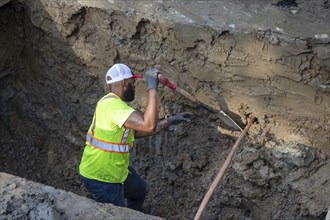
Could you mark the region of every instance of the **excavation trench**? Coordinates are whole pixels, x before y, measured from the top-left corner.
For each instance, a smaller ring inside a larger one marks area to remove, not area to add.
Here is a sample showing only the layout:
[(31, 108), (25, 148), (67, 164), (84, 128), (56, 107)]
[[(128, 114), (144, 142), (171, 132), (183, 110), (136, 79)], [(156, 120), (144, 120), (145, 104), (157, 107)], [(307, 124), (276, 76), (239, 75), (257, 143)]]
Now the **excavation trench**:
[[(329, 159), (330, 59), (329, 30), (326, 25), (328, 8), (327, 1), (316, 1), (313, 9), (302, 0), (297, 7), (300, 14), (293, 14), (291, 9), (265, 3), (250, 6), (273, 13), (274, 19), (282, 13), (286, 15), (288, 24), (292, 22), (290, 33), (277, 32), (270, 29), (231, 30), (203, 24), (193, 10), (199, 10), (195, 3), (154, 2), (71, 1), (67, 4), (62, 1), (22, 0), (18, 1), (0, 1), (0, 63), (1, 125), (0, 171), (5, 172), (88, 197), (79, 180), (78, 168), (84, 145), (84, 139), (91, 120), (96, 102), (105, 94), (104, 74), (111, 65), (117, 62), (127, 63), (135, 72), (144, 72), (148, 66), (156, 66), (171, 80), (206, 104), (224, 111), (243, 127), (252, 115), (258, 119), (249, 132), (249, 137), (242, 144), (225, 176), (209, 203), (202, 217), (209, 219), (324, 219), (330, 204), (330, 166)], [(184, 111), (194, 112), (194, 120), (185, 124), (174, 126), (154, 137), (137, 140), (131, 155), (131, 162), (148, 183), (149, 191), (143, 212), (169, 219), (192, 219), (203, 197), (239, 134), (223, 123), (219, 115), (195, 108), (190, 102), (167, 88), (161, 88), (159, 92), (160, 98), (160, 118)], [(146, 104), (146, 91), (144, 82), (140, 80), (137, 84), (137, 98), (131, 105), (143, 111)], [(311, 25), (314, 29), (304, 32), (300, 28), (299, 18), (293, 16), (311, 19), (305, 25)], [(232, 7), (231, 2), (219, 1), (216, 6), (209, 5), (209, 19), (215, 7)], [(205, 13), (205, 6), (199, 6), (200, 13)], [(307, 16), (316, 12), (319, 16)], [(255, 18), (255, 24), (261, 21)]]

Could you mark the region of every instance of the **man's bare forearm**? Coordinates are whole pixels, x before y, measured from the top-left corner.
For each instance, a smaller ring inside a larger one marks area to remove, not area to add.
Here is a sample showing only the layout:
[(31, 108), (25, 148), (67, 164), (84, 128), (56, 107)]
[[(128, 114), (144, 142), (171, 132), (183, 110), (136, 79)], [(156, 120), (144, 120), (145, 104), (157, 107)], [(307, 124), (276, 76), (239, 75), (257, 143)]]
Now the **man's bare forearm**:
[(158, 121), (157, 126), (155, 132), (146, 132), (136, 131), (135, 136), (135, 138), (140, 138), (150, 136), (157, 134), (161, 131), (167, 129), (165, 128), (169, 127), (169, 124), (167, 119), (162, 119), (164, 120)]

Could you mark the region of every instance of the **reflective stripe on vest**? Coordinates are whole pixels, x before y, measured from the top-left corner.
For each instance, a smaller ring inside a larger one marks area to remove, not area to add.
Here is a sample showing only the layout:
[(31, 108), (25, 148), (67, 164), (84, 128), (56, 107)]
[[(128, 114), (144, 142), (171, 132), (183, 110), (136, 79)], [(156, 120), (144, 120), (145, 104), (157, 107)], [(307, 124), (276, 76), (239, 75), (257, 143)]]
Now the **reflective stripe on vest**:
[(129, 128), (125, 128), (125, 131), (124, 131), (121, 143), (124, 143), (122, 144), (126, 143), (126, 141), (128, 137), (130, 130)]
[[(122, 141), (122, 144), (118, 144), (104, 141), (92, 136), (92, 133), (87, 133), (86, 140), (91, 146), (108, 152), (120, 153), (124, 154), (129, 153), (130, 146), (127, 144), (125, 142), (129, 133), (129, 130), (131, 129), (126, 128), (126, 129), (124, 133), (124, 137), (125, 141)], [(126, 132), (127, 131), (128, 129), (128, 132)]]
[[(96, 123), (96, 115), (95, 113), (94, 118), (93, 125), (91, 130), (92, 131), (87, 133), (86, 138), (86, 142), (89, 143), (91, 147), (97, 148), (104, 151), (118, 153), (125, 154), (129, 153), (130, 146), (126, 143), (126, 141), (129, 135), (130, 129), (131, 128), (125, 128), (125, 130), (121, 139), (120, 143), (118, 143), (108, 142), (95, 137), (94, 134), (95, 127)], [(102, 100), (106, 99), (107, 98), (117, 98), (113, 95), (109, 94), (109, 95), (103, 98)]]

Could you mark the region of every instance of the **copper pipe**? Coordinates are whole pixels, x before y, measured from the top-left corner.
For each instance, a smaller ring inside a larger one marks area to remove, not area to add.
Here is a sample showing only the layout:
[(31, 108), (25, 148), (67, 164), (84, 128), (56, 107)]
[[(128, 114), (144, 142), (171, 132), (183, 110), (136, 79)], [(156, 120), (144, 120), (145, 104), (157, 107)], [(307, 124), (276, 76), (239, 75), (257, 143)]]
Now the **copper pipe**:
[(209, 189), (204, 197), (202, 202), (195, 216), (194, 220), (199, 220), (201, 217), (202, 213), (206, 206), (215, 189), (222, 178), (232, 159), (234, 155), (234, 154), (238, 148), (239, 144), (243, 138), (256, 118), (252, 117), (248, 124), (246, 126), (233, 146), (221, 169), (218, 174), (216, 178), (211, 185)]

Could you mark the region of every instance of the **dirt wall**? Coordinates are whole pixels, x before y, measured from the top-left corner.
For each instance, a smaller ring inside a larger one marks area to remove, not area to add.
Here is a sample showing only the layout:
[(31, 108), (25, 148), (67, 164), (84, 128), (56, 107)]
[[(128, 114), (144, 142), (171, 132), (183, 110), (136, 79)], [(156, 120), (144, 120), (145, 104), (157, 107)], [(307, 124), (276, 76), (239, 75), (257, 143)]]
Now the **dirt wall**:
[[(300, 1), (297, 7), (280, 7), (265, 1), (253, 2), (248, 6), (238, 1), (236, 10), (230, 2), (221, 1), (206, 5), (186, 2), (108, 1), (22, 1), (0, 3), (1, 51), (0, 71), (1, 85), (1, 171), (10, 173), (85, 195), (78, 177), (78, 167), (84, 144), (84, 137), (90, 122), (97, 100), (105, 93), (104, 74), (113, 63), (122, 62), (129, 64), (135, 72), (143, 72), (147, 66), (156, 66), (173, 81), (205, 103), (215, 108), (222, 109), (243, 127), (250, 116), (254, 115), (259, 120), (251, 129), (249, 139), (243, 144), (225, 178), (211, 201), (205, 214), (205, 219), (237, 219), (241, 218), (266, 219), (322, 219), (330, 205), (329, 169), (330, 141), (329, 107), (330, 59), (329, 30), (326, 25), (328, 6), (326, 1), (315, 1), (313, 7), (306, 1)], [(176, 126), (152, 138), (137, 141), (137, 146), (132, 155), (132, 162), (150, 185), (144, 212), (172, 219), (193, 217), (203, 196), (220, 167), (239, 133), (228, 128), (218, 115), (194, 108), (188, 101), (164, 87), (160, 92), (161, 101), (160, 118), (182, 111), (192, 111), (195, 115), (195, 120), (189, 124)], [(139, 96), (131, 105), (143, 110), (146, 102), (144, 82), (139, 82), (137, 89)], [(247, 20), (256, 10), (260, 16)], [(232, 20), (230, 11), (236, 12), (236, 20)], [(304, 32), (301, 23), (310, 28)]]

